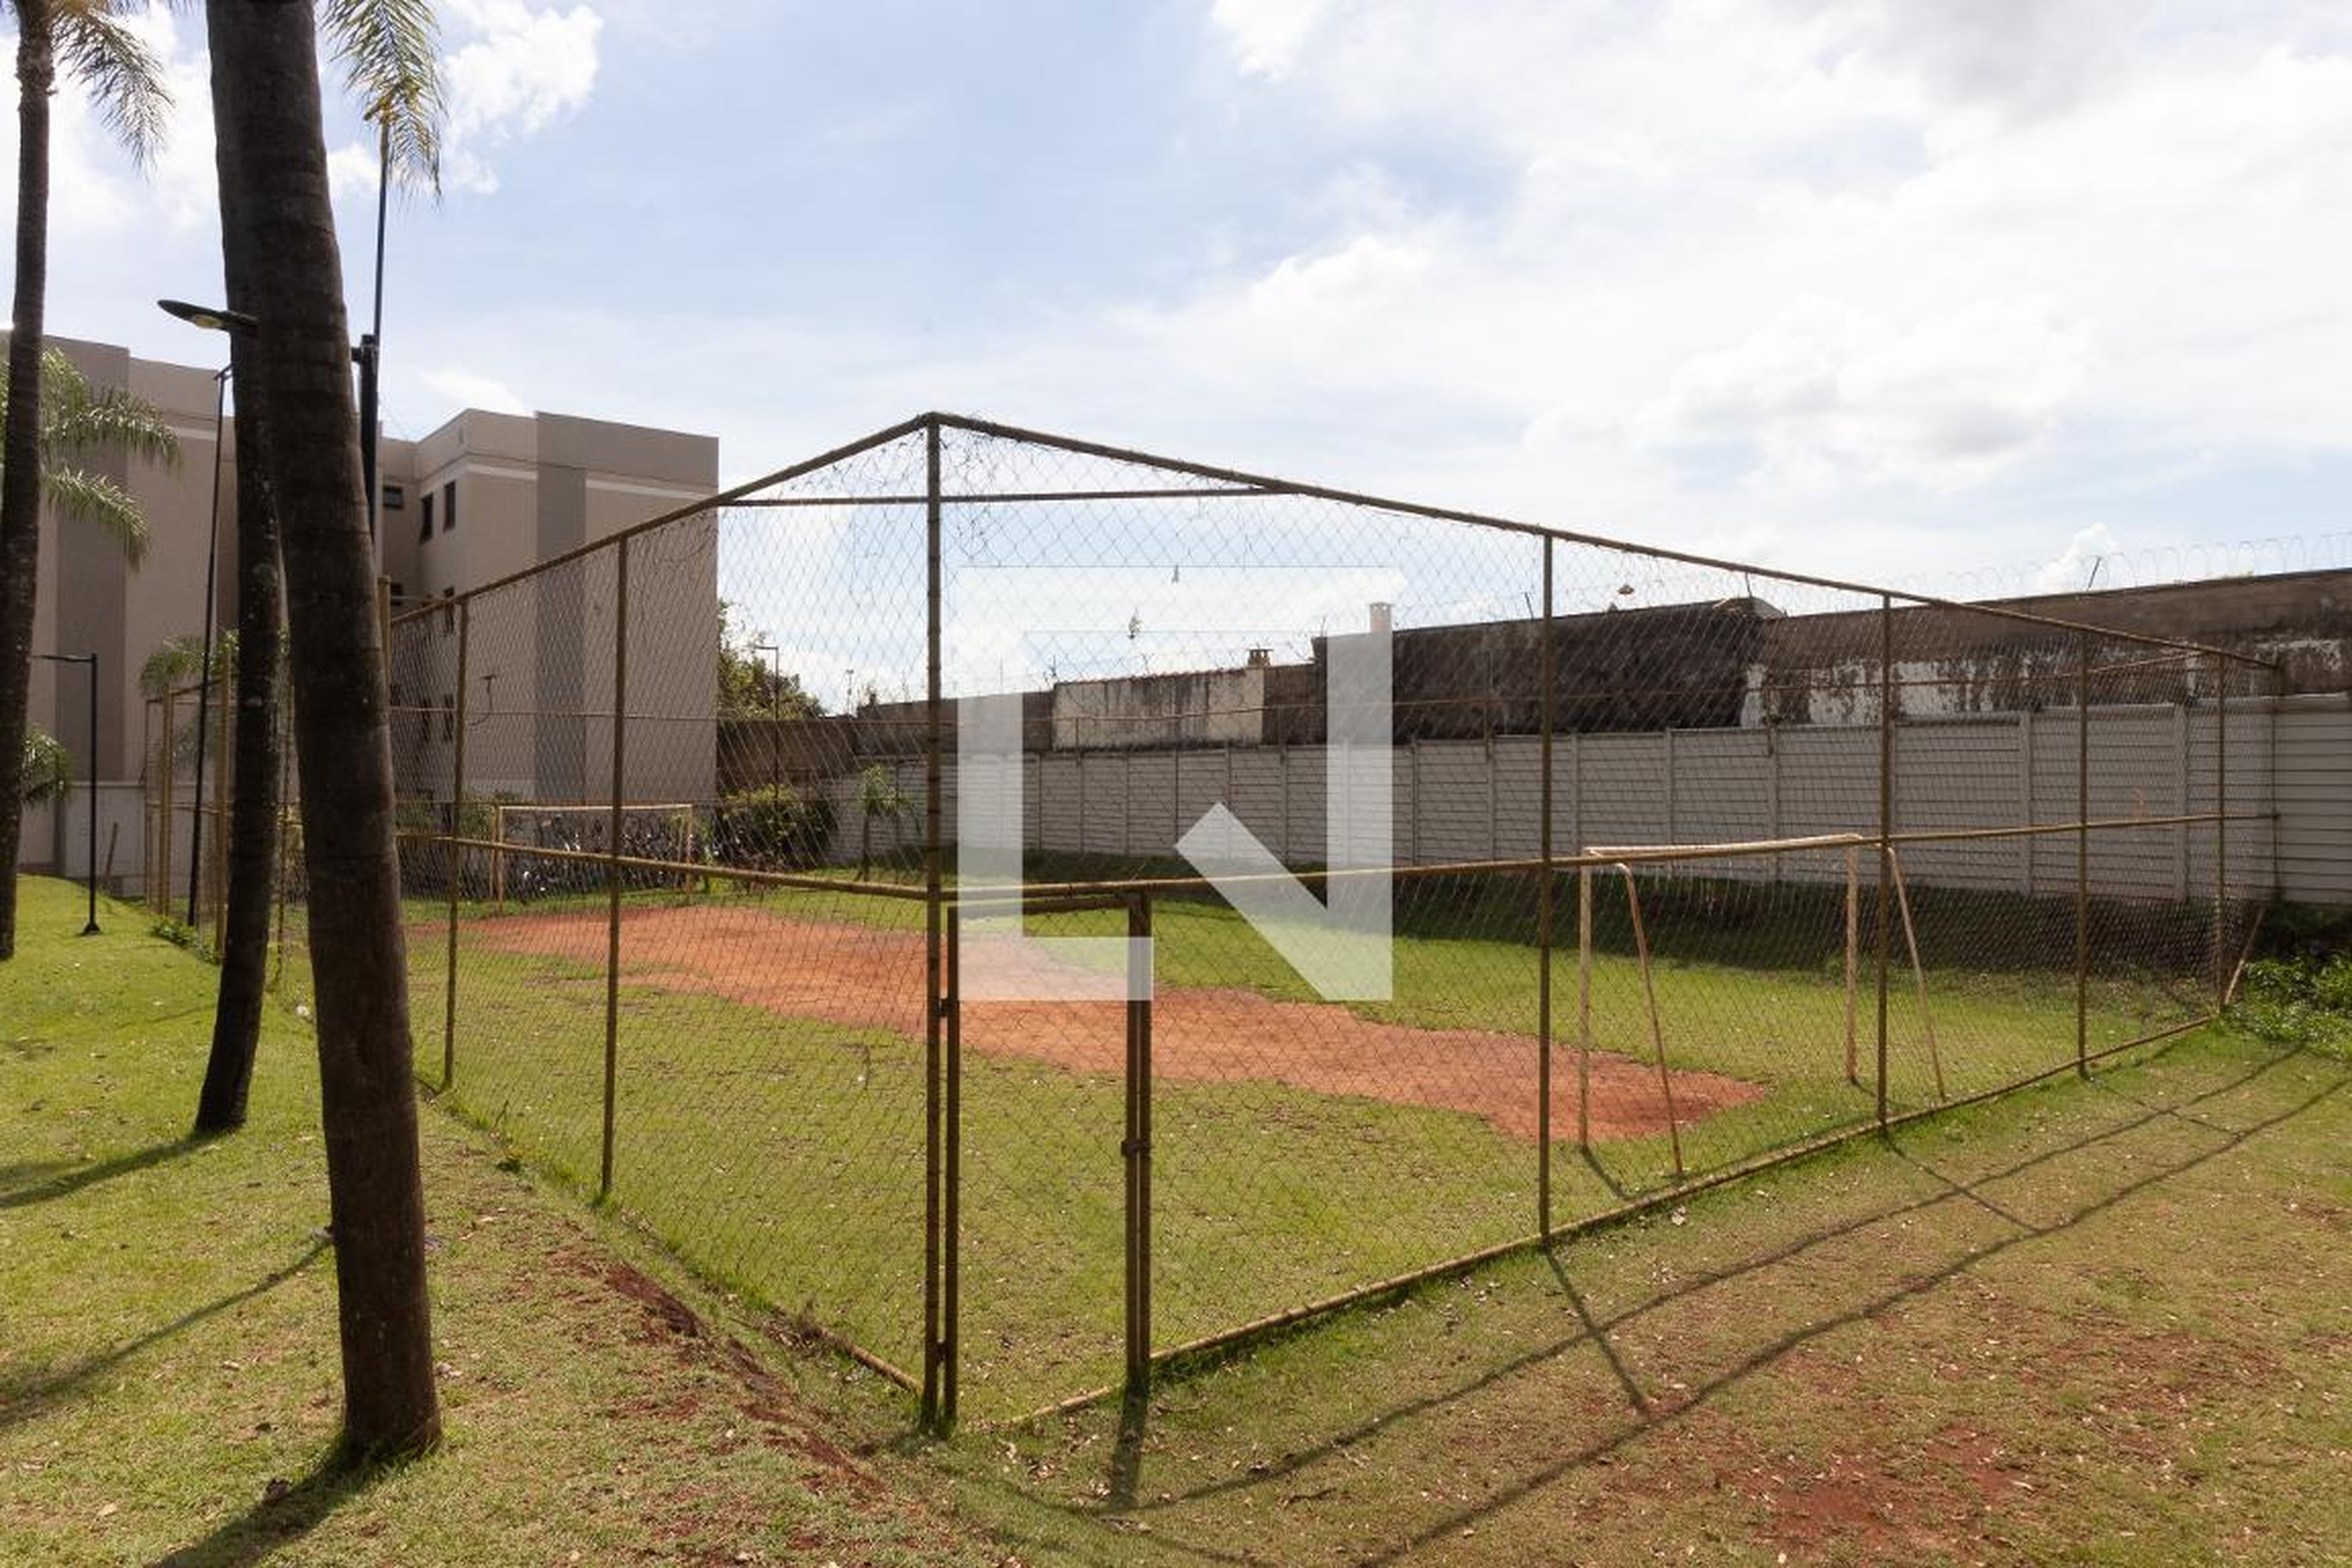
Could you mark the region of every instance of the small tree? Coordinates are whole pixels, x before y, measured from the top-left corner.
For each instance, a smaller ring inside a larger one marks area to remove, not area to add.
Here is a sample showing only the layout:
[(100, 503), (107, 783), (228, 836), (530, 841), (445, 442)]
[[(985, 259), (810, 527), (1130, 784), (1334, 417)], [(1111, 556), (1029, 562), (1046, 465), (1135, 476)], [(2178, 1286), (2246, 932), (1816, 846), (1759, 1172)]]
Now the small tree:
[(750, 645), (738, 647), (730, 626), (732, 606), (723, 599), (719, 603), (718, 680), (718, 707), (721, 717), (804, 719), (823, 717), (826, 711), (821, 700), (807, 690), (798, 675), (762, 662)]
[(862, 773), (860, 783), (860, 856), (857, 876), (862, 881), (869, 873), (873, 828), (877, 819), (895, 821), (911, 809), (912, 801), (898, 786), (895, 770), (879, 763), (869, 764)]
[(21, 798), (23, 806), (32, 806), (65, 797), (71, 788), (71, 758), (64, 743), (36, 727), (28, 729), (23, 751), (23, 780)]

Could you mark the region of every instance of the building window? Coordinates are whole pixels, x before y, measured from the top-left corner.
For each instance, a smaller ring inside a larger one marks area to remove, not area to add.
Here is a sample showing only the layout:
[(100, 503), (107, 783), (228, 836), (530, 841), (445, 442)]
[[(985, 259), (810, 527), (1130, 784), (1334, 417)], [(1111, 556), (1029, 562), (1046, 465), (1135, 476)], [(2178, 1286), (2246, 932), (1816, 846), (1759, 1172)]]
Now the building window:
[(435, 499), (429, 491), (422, 496), (420, 504), (421, 522), (418, 537), (420, 542), (429, 541), (434, 531)]
[(381, 497), (382, 510), (404, 510), (405, 493), (404, 485), (386, 484), (382, 487)]
[(455, 481), (451, 480), (444, 485), (441, 496), (443, 515), (442, 531), (444, 534), (454, 531), (457, 524), (458, 515), (457, 498)]

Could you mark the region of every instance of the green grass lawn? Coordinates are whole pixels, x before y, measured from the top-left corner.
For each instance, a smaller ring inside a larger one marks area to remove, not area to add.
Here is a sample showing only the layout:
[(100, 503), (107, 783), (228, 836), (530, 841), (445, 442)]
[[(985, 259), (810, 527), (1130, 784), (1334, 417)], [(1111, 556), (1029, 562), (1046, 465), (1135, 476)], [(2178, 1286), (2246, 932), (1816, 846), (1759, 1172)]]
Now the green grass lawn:
[(74, 890), (28, 879), (22, 952), (0, 979), (0, 1562), (77, 1563), (1018, 1563), (1026, 1564), (1517, 1563), (2327, 1564), (2352, 1558), (2352, 1501), (2335, 1480), (2352, 1455), (2352, 1065), (2219, 1033), (2192, 1036), (2078, 1084), (2071, 1078), (1695, 1197), (1687, 1205), (1415, 1291), (1162, 1378), (1150, 1399), (928, 1445), (911, 1439), (912, 1402), (844, 1360), (768, 1338), (758, 1302), (680, 1273), (621, 1215), (597, 1216), (446, 1115), (423, 1118), (436, 1323), (450, 1438), (439, 1454), (366, 1483), (316, 1472), (334, 1426), (336, 1355), (309, 1031), (285, 1013), (269, 1023), (250, 1129), (216, 1144), (184, 1142), (207, 1036), (212, 971), (114, 908), (106, 937), (82, 941)]
[[(924, 1114), (920, 1041), (679, 991), (644, 965), (625, 971), (614, 1197), (702, 1270), (838, 1332), (910, 1372), (920, 1367)], [(1534, 1231), (1536, 1150), (1468, 1113), (1307, 1091), (1283, 1083), (1275, 1060), (1261, 1081), (1224, 1084), (1162, 1080), (1154, 1089), (1155, 1344), (1171, 1346)], [(1119, 1078), (970, 1051), (964, 1067), (963, 1395), (971, 1413), (1005, 1416), (1117, 1379), (1121, 1326), (1123, 1087)], [(1764, 1098), (1681, 1128), (1686, 1169), (1702, 1173), (1871, 1119), (1874, 994), (1867, 968), (1858, 1008), (1864, 1083), (1845, 1081), (1841, 911), (1817, 902), (1811, 924), (1771, 940), (1661, 922), (1654, 977), (1670, 1060), (1762, 1086)], [(604, 997), (601, 965), (496, 951), (497, 919), (471, 903), (460, 908), (458, 1076), (449, 1106), (505, 1137), (533, 1166), (592, 1193), (600, 1174)], [(1396, 997), (1350, 1009), (1385, 1022), (1532, 1037), (1538, 1027), (1537, 960), (1517, 908), (1453, 905), (1411, 910), (1396, 945)], [(1929, 974), (1934, 1028), (1948, 1092), (1964, 1097), (2072, 1061), (2072, 977), (2045, 968), (1979, 973), (1946, 967)], [(1155, 912), (1158, 985), (1242, 987), (1286, 1001), (1312, 1000), (1305, 985), (1253, 930), (1223, 905), (1169, 899)], [(1596, 1142), (1588, 1159), (1562, 1124), (1554, 1165), (1554, 1216), (1567, 1223), (1672, 1181), (1671, 1145), (1663, 1134)], [(741, 892), (716, 901), (866, 932), (919, 931), (920, 904), (813, 890)], [(2092, 992), (2094, 1049), (2194, 1016), (2200, 1000), (2177, 986), (2105, 975)], [(1595, 1047), (1647, 1063), (1653, 1053), (1637, 965), (1604, 946), (1593, 971)], [(412, 903), (421, 1077), (439, 1083), (446, 906)], [(1904, 971), (1890, 990), (1890, 1100), (1898, 1110), (1935, 1102), (1926, 1027)], [(1557, 1073), (1572, 1075), (1577, 966), (1572, 950), (1553, 955)], [(1118, 933), (1123, 916), (1102, 911), (1032, 918), (1042, 933)], [(527, 912), (601, 915), (601, 898), (538, 902)], [(688, 902), (670, 892), (631, 895), (632, 911)], [(1534, 1047), (1527, 1047), (1527, 1097), (1535, 1100)]]
[[(186, 1141), (209, 1039), (214, 970), (147, 932), (141, 911), (108, 906), (103, 936), (82, 939), (79, 890), (30, 878), (23, 881), (19, 955), (0, 970), (0, 1563), (220, 1568), (252, 1563), (999, 1563), (1000, 1554), (921, 1503), (896, 1497), (725, 1330), (702, 1328), (646, 1273), (675, 1273), (622, 1233), (513, 1171), (491, 1142), (429, 1111), (423, 1120), (436, 1340), (449, 1437), (438, 1455), (366, 1483), (320, 1470), (339, 1418), (338, 1360), (313, 1049), (307, 1024), (273, 1009), (265, 1030), (248, 1128), (216, 1142)], [(824, 1358), (802, 1369), (814, 1384), (876, 1380)]]
[(2069, 1079), (1700, 1195), (1684, 1207), (1355, 1312), (1161, 1384), (1145, 1403), (1105, 1405), (944, 1450), (961, 1503), (1033, 1560), (1096, 1564), (1675, 1563), (1754, 1564), (2335, 1564), (2352, 1558), (2352, 1066), (2209, 1033), (2080, 1085)]

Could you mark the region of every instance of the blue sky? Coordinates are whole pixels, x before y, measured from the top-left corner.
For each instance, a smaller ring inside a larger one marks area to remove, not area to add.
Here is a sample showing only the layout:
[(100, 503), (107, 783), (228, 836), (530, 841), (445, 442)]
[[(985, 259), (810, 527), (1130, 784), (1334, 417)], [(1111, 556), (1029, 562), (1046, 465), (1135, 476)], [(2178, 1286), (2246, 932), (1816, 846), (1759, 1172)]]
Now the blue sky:
[[(933, 405), (1313, 479), (1823, 572), (2013, 591), (2080, 582), (2094, 554), (2123, 552), (2105, 577), (2347, 559), (2352, 446), (2352, 10), (2327, 0), (1147, 0), (1133, 4), (656, 4), (649, 0), (451, 0), (442, 7), (456, 124), (443, 201), (395, 201), (386, 332), (387, 426), (417, 436), (465, 404), (578, 412), (719, 433), (727, 474), (744, 478)], [(149, 301), (219, 291), (200, 20), (158, 9), (147, 21), (182, 98), (175, 143), (144, 177), (111, 152), (68, 90), (58, 98), (49, 316), (53, 331), (196, 363), (213, 351)], [(356, 122), (339, 110), (345, 247), (362, 314), (372, 200)]]

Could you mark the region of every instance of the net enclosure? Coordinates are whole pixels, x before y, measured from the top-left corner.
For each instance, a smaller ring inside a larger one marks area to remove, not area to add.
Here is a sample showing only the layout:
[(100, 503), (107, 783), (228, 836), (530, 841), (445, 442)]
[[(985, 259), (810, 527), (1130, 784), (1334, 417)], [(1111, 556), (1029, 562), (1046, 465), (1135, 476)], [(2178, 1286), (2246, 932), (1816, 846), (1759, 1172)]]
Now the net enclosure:
[(1724, 562), (928, 415), (390, 622), (420, 1076), (536, 1164), (614, 1201), (691, 1261), (908, 1386), (932, 1419), (1008, 1417), (1144, 1381), (1175, 1360), (1870, 1129), (2104, 1060), (2213, 1017), (2273, 882), (2271, 666), (2232, 651)]

